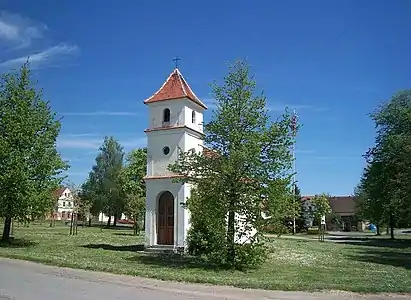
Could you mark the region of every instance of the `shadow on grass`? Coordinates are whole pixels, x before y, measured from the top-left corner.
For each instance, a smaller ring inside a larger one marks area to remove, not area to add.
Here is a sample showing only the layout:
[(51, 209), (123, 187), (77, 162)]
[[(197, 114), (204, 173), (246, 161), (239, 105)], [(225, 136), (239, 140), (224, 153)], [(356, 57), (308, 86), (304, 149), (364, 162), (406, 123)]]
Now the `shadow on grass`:
[[(104, 230), (130, 230), (134, 229), (130, 226), (116, 226), (114, 227), (113, 225), (109, 227), (108, 227), (104, 224), (102, 225), (98, 224), (94, 224), (90, 227), (97, 228), (102, 228)], [(88, 225), (87, 227), (89, 227)]]
[(92, 249), (100, 249), (114, 251), (124, 251), (133, 252), (144, 251), (145, 248), (143, 244), (131, 245), (119, 246), (107, 244), (87, 244), (87, 245), (80, 246), (82, 247)]
[(35, 246), (39, 244), (37, 242), (33, 242), (29, 240), (25, 239), (18, 239), (11, 237), (8, 242), (2, 241), (0, 241), (0, 248), (25, 248)]
[(135, 233), (122, 233), (114, 232), (113, 235), (122, 236), (133, 236), (137, 238), (141, 236), (138, 235), (133, 234)]
[(393, 266), (398, 267), (402, 267), (406, 269), (411, 269), (411, 254), (406, 252), (401, 252), (383, 251), (372, 249), (368, 250), (359, 252), (356, 256), (350, 256), (351, 259), (356, 260), (361, 262), (374, 263)]
[(347, 244), (357, 246), (364, 246), (375, 247), (390, 248), (403, 249), (411, 247), (411, 239), (397, 239), (393, 240), (384, 238), (366, 237), (344, 237), (328, 236), (326, 240), (334, 241), (343, 244)]
[(148, 253), (144, 253), (127, 259), (127, 260), (150, 266), (157, 266), (162, 267), (182, 269), (186, 268), (197, 269), (209, 270), (218, 271), (223, 269), (223, 268), (207, 262), (195, 257), (177, 254), (166, 254)]

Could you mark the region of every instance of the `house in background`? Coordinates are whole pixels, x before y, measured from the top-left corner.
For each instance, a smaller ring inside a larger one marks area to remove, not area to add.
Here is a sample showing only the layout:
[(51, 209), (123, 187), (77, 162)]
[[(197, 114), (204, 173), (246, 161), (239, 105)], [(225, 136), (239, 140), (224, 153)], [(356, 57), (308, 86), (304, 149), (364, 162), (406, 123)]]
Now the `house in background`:
[(61, 187), (53, 192), (53, 196), (55, 197), (56, 201), (55, 210), (54, 208), (53, 216), (54, 220), (70, 220), (74, 209), (74, 198), (69, 188), (65, 187)]
[[(334, 230), (338, 230), (347, 231), (356, 230), (363, 231), (365, 227), (363, 222), (358, 222), (357, 215), (356, 198), (352, 196), (333, 196), (329, 198), (332, 214), (337, 216), (340, 221), (340, 224), (336, 224), (329, 218), (327, 218), (327, 228)], [(311, 215), (315, 208), (315, 207), (311, 200), (315, 196), (303, 196), (302, 198), (303, 214), (306, 221), (306, 226), (310, 227), (311, 226), (316, 225)]]

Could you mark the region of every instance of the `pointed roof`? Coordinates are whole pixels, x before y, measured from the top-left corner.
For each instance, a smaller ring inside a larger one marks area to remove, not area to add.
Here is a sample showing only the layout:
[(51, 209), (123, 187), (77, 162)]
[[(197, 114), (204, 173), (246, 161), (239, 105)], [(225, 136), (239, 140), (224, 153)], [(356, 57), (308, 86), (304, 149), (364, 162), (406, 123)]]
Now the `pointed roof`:
[(199, 105), (205, 109), (207, 109), (206, 105), (202, 103), (200, 99), (196, 96), (178, 69), (179, 68), (175, 68), (164, 83), (159, 90), (150, 97), (144, 101), (145, 104), (168, 100), (183, 98), (187, 98)]

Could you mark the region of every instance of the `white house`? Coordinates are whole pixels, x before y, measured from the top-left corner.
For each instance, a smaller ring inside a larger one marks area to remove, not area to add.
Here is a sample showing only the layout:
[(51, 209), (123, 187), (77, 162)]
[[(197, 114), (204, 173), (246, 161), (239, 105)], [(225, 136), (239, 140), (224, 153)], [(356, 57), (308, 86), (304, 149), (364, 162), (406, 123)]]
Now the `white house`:
[[(186, 201), (190, 197), (191, 187), (190, 183), (173, 182), (179, 175), (171, 173), (166, 167), (177, 160), (179, 148), (185, 152), (193, 149), (206, 155), (215, 155), (213, 151), (203, 146), (203, 113), (207, 108), (194, 93), (178, 69), (176, 67), (157, 92), (144, 101), (148, 108), (148, 127), (145, 131), (147, 136), (147, 173), (145, 178), (146, 186), (146, 214), (145, 219), (146, 247), (162, 246), (167, 248), (180, 249), (184, 248), (190, 223), (189, 211), (183, 207)], [(237, 242), (244, 243), (255, 234), (256, 230), (251, 230), (247, 235), (237, 238)]]
[(65, 187), (63, 187), (54, 191), (54, 197), (56, 197), (57, 198), (56, 205), (54, 213), (54, 219), (57, 220), (70, 220), (73, 212), (74, 206), (74, 201), (73, 196), (69, 188)]

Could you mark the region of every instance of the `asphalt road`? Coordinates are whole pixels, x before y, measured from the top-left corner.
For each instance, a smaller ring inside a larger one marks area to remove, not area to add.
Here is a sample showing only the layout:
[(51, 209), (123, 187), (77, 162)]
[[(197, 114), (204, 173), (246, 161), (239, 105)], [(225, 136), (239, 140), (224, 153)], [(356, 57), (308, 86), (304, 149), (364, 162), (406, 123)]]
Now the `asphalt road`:
[(411, 299), (404, 295), (360, 295), (349, 293), (334, 292), (330, 293), (309, 293), (251, 290), (245, 290), (234, 288), (167, 282), (128, 276), (122, 276), (103, 273), (52, 267), (23, 261), (0, 258), (0, 300), (82, 300), (89, 299), (102, 300), (131, 299), (146, 300), (185, 300), (194, 299), (203, 300), (207, 299), (250, 300), (266, 299), (293, 300), (300, 299), (313, 300), (378, 299)]

